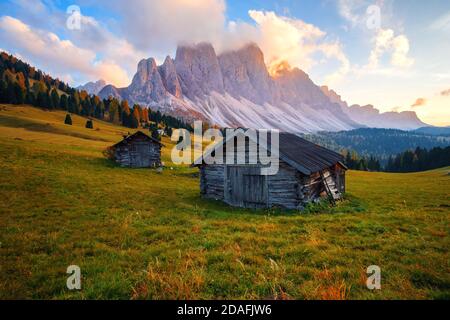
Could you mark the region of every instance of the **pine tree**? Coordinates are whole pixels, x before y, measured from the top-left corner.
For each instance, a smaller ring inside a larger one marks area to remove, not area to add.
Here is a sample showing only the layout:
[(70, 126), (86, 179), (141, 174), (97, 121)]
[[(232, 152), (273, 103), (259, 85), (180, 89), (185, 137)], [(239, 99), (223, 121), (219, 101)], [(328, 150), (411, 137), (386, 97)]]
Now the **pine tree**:
[(51, 94), (51, 102), (52, 108), (58, 108), (60, 105), (60, 98), (56, 89), (52, 89)]
[(37, 106), (42, 108), (46, 108), (47, 104), (47, 94), (43, 92), (39, 92), (37, 96), (36, 103)]
[(7, 84), (7, 103), (16, 104), (15, 87), (13, 82), (8, 81)]
[(130, 118), (129, 123), (129, 127), (132, 128), (138, 128), (140, 123), (139, 111), (137, 107), (135, 106), (133, 109), (131, 114), (129, 118)]
[(36, 98), (34, 94), (34, 93), (29, 90), (28, 90), (26, 94), (26, 103), (31, 105), (36, 106)]
[(166, 127), (166, 132), (169, 138), (170, 137), (171, 137), (173, 133), (173, 129), (170, 127)]
[(67, 125), (72, 125), (72, 121), (71, 116), (70, 114), (67, 114), (65, 118), (64, 124), (65, 123)]
[(121, 104), (122, 115), (121, 119), (122, 121), (122, 125), (127, 127), (131, 127), (131, 118), (130, 120), (131, 111), (127, 100), (123, 100)]
[(59, 107), (63, 110), (68, 111), (68, 107), (69, 108), (67, 95), (63, 94), (62, 95), (60, 99), (60, 103)]
[(2, 79), (0, 79), (0, 103), (6, 103), (7, 101), (7, 82)]
[(68, 111), (71, 113), (75, 113), (75, 109), (76, 109), (75, 105), (75, 101), (72, 94), (68, 98)]
[(96, 118), (98, 119), (102, 119), (104, 118), (104, 114), (105, 108), (103, 101), (101, 101), (96, 105), (94, 113)]
[(23, 104), (25, 101), (25, 95), (24, 91), (18, 83), (14, 83), (14, 88), (15, 94), (16, 104)]

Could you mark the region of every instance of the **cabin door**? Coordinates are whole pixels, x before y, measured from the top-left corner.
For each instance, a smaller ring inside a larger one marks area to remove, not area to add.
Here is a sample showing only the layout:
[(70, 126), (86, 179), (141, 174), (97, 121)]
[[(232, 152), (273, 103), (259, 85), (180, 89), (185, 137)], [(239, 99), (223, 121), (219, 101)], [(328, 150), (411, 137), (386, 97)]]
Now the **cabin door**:
[(227, 166), (225, 199), (230, 205), (252, 208), (259, 208), (266, 207), (268, 197), (266, 176), (260, 175), (260, 168), (254, 167), (232, 166)]
[(144, 143), (134, 143), (132, 147), (131, 158), (131, 162), (133, 167), (143, 168), (150, 167), (150, 162), (148, 157), (149, 151), (149, 145)]

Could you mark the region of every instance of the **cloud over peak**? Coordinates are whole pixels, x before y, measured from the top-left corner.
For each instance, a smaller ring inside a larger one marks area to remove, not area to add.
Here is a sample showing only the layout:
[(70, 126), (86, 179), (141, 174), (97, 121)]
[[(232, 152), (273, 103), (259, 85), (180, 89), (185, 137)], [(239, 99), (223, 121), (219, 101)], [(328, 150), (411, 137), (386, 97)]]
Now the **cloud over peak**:
[(427, 99), (423, 98), (418, 98), (411, 106), (411, 107), (415, 108), (413, 107), (418, 107), (423, 106), (427, 104)]

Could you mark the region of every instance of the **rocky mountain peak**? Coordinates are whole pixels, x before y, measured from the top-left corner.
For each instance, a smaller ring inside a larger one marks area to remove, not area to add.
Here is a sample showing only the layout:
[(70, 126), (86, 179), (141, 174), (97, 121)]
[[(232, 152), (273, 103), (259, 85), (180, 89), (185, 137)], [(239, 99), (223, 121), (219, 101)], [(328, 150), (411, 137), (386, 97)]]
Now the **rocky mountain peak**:
[(106, 81), (105, 81), (101, 79), (95, 82), (89, 82), (83, 85), (77, 87), (78, 90), (84, 90), (90, 94), (97, 94), (107, 85)]
[(242, 97), (259, 104), (270, 103), (272, 104), (279, 100), (279, 93), (277, 88), (267, 69), (264, 60), (264, 55), (259, 47), (252, 43), (238, 50), (225, 52), (219, 56), (219, 61), (223, 76), (224, 87), (228, 93), (237, 98)]
[(144, 84), (151, 79), (152, 75), (157, 71), (157, 66), (156, 62), (154, 58), (148, 58), (150, 59), (145, 59), (141, 60), (138, 64), (137, 72), (134, 77), (132, 83), (136, 84), (137, 85), (142, 85)]
[(175, 61), (175, 66), (181, 85), (183, 95), (187, 96), (189, 99), (193, 100), (197, 97), (201, 97), (208, 94), (213, 91), (220, 93), (224, 93), (223, 79), (221, 70), (217, 56), (214, 49), (210, 43), (201, 43), (200, 44), (189, 46), (181, 46), (177, 49)]
[(343, 109), (349, 108), (347, 102), (343, 101), (341, 96), (327, 86), (321, 86), (321, 89), (324, 94), (329, 98), (331, 102), (339, 104)]
[(167, 56), (163, 64), (158, 69), (160, 73), (162, 80), (164, 86), (168, 92), (177, 98), (182, 98), (182, 91), (175, 65), (173, 59), (169, 56)]
[(160, 74), (158, 68), (156, 61), (153, 57), (148, 59), (144, 59), (139, 62), (137, 72), (133, 79), (132, 84), (128, 88), (128, 92), (129, 98), (135, 102), (143, 103), (146, 101), (158, 101), (166, 97), (166, 91)]

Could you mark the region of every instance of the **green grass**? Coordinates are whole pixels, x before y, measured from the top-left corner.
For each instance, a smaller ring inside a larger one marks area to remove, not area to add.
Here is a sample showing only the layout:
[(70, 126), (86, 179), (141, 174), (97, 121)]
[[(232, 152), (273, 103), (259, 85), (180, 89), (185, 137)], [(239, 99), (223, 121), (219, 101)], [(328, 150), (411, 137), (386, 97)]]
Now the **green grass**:
[[(93, 130), (84, 129), (85, 119), (73, 116), (74, 126), (64, 126), (64, 112), (45, 112), (31, 107), (0, 106), (0, 298), (53, 299), (257, 299), (448, 299), (450, 295), (449, 227), (450, 223), (450, 168), (414, 174), (397, 174), (348, 172), (346, 200), (333, 209), (323, 205), (308, 207), (308, 213), (272, 210), (256, 211), (230, 208), (222, 203), (200, 199), (197, 169), (172, 165), (169, 159), (171, 143), (166, 140), (162, 155), (167, 167), (161, 174), (153, 170), (119, 168), (101, 155), (104, 148), (119, 140), (127, 129), (96, 121)], [(382, 272), (382, 290), (370, 291), (365, 286), (365, 270), (370, 265), (380, 265)], [(66, 268), (73, 264), (80, 265), (82, 274), (82, 291), (69, 291), (66, 287)]]

